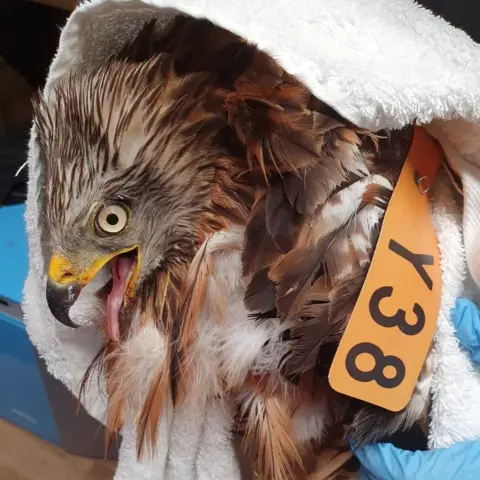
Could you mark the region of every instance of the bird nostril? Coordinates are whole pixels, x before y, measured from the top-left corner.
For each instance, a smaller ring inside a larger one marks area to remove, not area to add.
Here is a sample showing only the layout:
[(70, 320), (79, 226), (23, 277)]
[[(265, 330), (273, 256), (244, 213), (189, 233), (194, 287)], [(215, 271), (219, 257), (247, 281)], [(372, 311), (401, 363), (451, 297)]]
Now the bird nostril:
[(77, 280), (77, 270), (75, 266), (68, 260), (62, 255), (52, 255), (48, 269), (48, 276), (49, 280), (58, 285), (64, 285), (68, 284), (73, 283)]
[(73, 274), (69, 272), (66, 272), (65, 274), (64, 272), (60, 278), (60, 282), (63, 283), (71, 283), (75, 278)]
[(58, 274), (53, 276), (54, 281), (59, 284), (62, 285), (70, 284), (75, 282), (77, 278), (72, 271), (73, 270), (67, 269), (63, 270), (63, 269), (56, 273)]

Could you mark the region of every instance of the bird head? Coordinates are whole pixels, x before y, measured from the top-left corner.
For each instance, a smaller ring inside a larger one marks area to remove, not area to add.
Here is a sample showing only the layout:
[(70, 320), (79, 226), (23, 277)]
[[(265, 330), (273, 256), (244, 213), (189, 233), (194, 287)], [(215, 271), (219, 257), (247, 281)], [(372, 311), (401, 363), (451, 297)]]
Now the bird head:
[[(212, 97), (211, 76), (201, 73), (179, 78), (175, 76), (168, 61), (160, 55), (140, 64), (113, 59), (99, 69), (70, 74), (53, 88), (49, 95), (37, 101), (35, 121), (44, 165), (44, 204), (51, 250), (48, 268), (47, 302), (52, 313), (63, 324), (75, 327), (68, 313), (83, 289), (101, 274), (109, 280), (97, 293), (107, 301), (107, 332), (110, 340), (119, 341), (119, 316), (127, 306), (138, 303), (142, 292), (159, 274), (189, 263), (207, 234), (224, 227), (221, 215), (212, 213), (221, 201), (218, 188), (228, 169), (229, 161), (222, 144), (225, 139), (225, 121), (207, 107)], [(243, 209), (238, 199), (230, 203), (230, 212)]]

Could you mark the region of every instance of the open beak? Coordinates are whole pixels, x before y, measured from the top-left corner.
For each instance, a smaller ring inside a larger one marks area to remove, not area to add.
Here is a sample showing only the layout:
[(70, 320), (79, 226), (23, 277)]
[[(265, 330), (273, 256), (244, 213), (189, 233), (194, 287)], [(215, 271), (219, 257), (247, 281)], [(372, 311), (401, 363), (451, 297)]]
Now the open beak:
[(90, 266), (84, 271), (80, 271), (67, 259), (59, 255), (53, 254), (51, 258), (48, 270), (48, 278), (46, 292), (46, 297), (47, 303), (52, 314), (59, 322), (67, 326), (74, 328), (79, 327), (69, 318), (69, 311), (79, 296), (82, 290), (98, 273), (106, 264), (117, 259), (119, 256), (127, 254), (136, 250), (137, 257), (125, 287), (125, 296), (127, 300), (135, 295), (135, 284), (138, 277), (140, 260), (139, 257), (138, 245), (134, 246), (122, 249), (94, 260)]

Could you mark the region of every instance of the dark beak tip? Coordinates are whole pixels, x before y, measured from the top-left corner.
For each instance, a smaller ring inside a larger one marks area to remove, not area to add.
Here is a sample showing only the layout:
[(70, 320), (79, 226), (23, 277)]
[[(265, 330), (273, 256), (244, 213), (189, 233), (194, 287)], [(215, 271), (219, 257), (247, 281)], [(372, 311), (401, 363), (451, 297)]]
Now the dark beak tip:
[(61, 285), (55, 283), (49, 280), (46, 289), (46, 296), (47, 304), (51, 312), (55, 319), (64, 325), (73, 328), (78, 328), (78, 325), (72, 322), (69, 316), (69, 311), (72, 305), (74, 304), (78, 297), (82, 288), (79, 284)]

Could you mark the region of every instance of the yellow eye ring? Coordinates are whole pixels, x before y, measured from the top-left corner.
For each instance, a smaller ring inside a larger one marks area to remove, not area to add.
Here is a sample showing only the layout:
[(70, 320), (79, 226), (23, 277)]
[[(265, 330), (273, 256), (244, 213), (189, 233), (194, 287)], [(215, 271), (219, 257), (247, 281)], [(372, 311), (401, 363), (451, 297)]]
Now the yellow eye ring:
[(96, 215), (95, 224), (96, 226), (101, 232), (109, 234), (117, 234), (123, 231), (127, 225), (129, 216), (127, 208), (120, 204), (109, 204), (101, 207)]

